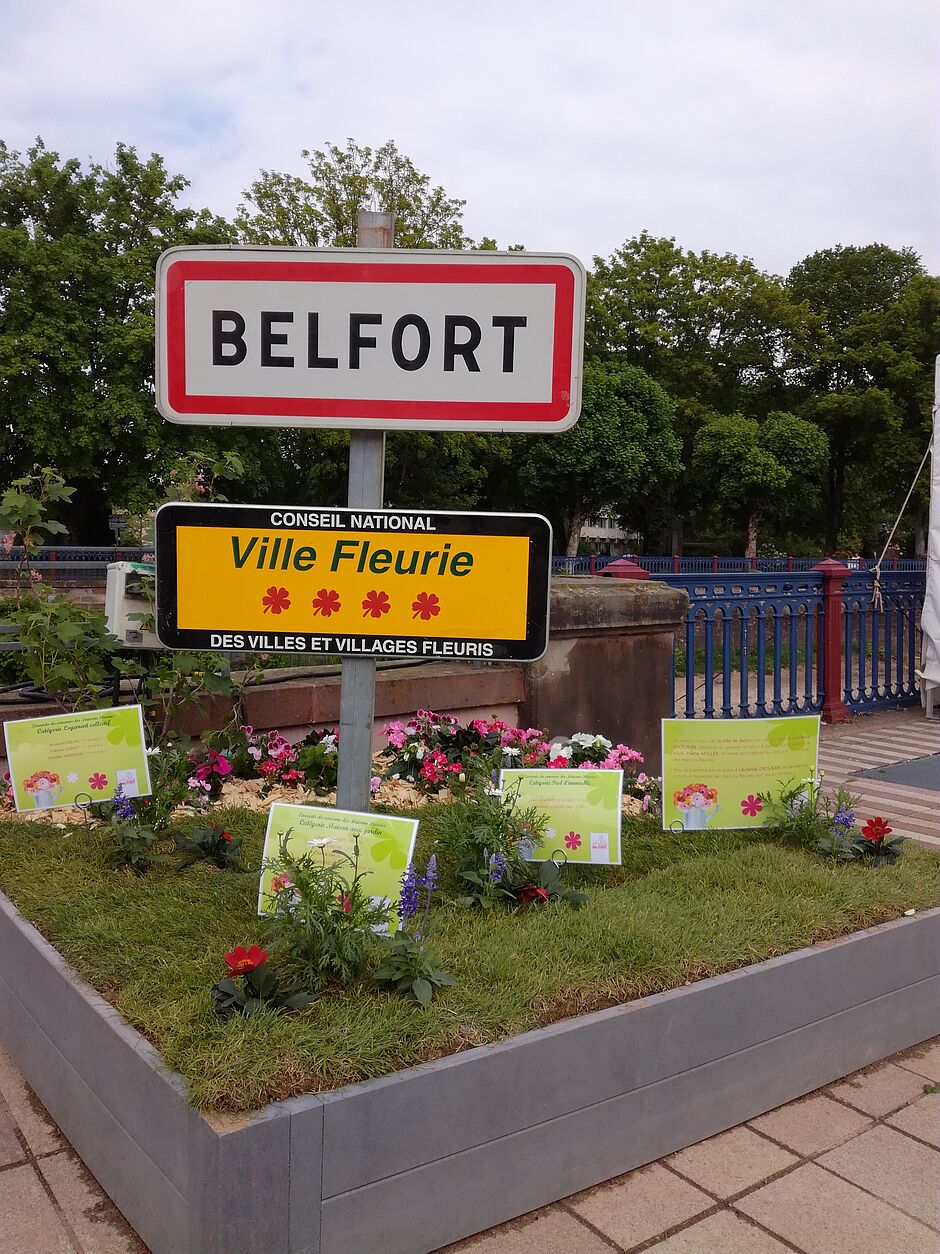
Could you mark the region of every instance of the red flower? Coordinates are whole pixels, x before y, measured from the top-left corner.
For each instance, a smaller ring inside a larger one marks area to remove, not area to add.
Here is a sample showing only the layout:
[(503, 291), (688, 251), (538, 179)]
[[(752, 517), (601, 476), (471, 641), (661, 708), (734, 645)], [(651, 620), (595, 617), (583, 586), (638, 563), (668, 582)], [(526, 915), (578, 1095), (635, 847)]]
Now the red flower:
[(583, 841), (581, 835), (571, 830), (564, 838), (564, 843), (569, 850), (577, 850)]
[(267, 960), (268, 955), (267, 951), (262, 951), (256, 943), (246, 950), (243, 946), (235, 946), (233, 950), (225, 954), (225, 961), (233, 974), (247, 974), (262, 966)]
[(220, 835), (220, 839), (228, 843), (232, 842), (232, 837), (227, 831), (223, 831), (218, 835)]
[(879, 841), (891, 834), (893, 830), (881, 816), (870, 819), (861, 829), (861, 833), (864, 838), (870, 841), (875, 842)]
[(760, 798), (749, 794), (748, 797), (740, 802), (743, 816), (755, 817), (761, 812), (763, 803)]
[(286, 892), (293, 887), (293, 883), (287, 875), (277, 875), (272, 878), (271, 883), (271, 889), (272, 893)]
[(338, 898), (338, 903), (343, 913), (349, 914), (352, 909), (352, 900), (350, 896), (346, 894), (340, 894)]
[(227, 757), (215, 750), (210, 749), (208, 752), (208, 759), (207, 766), (209, 772), (213, 772), (221, 776), (226, 776), (232, 773), (232, 767)]
[(420, 616), (423, 621), (427, 621), (440, 612), (439, 597), (435, 594), (422, 592), (417, 595), (416, 599), (412, 602), (413, 618)]
[(519, 890), (518, 896), (521, 902), (528, 903), (547, 902), (549, 899), (549, 892), (547, 888), (541, 887), (534, 885), (526, 885)]
[(390, 604), (387, 592), (373, 590), (368, 593), (365, 599), (361, 602), (363, 611), (363, 617), (371, 616), (376, 619), (389, 612)]
[(94, 790), (102, 790), (108, 786), (108, 779), (105, 774), (96, 772), (89, 777), (89, 785)]
[(338, 592), (323, 588), (318, 591), (316, 596), (312, 601), (312, 607), (314, 615), (322, 613), (325, 618), (329, 618), (334, 613), (338, 613), (341, 608), (341, 604)]
[(291, 603), (287, 589), (273, 585), (267, 589), (267, 593), (261, 598), (265, 613), (269, 611), (276, 615), (290, 608)]

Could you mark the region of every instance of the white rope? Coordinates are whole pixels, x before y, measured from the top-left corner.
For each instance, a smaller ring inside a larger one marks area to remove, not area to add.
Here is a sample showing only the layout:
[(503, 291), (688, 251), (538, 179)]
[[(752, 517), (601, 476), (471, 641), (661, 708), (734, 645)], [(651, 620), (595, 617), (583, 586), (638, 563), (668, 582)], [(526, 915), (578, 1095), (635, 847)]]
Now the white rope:
[[(880, 556), (873, 569), (874, 576), (872, 598), (872, 605), (880, 612), (883, 608), (883, 603), (881, 587), (881, 565), (892, 542), (897, 529), (906, 510), (914, 490), (923, 471), (933, 446), (933, 437), (931, 436), (919, 467), (911, 483), (910, 487), (893, 526)], [(932, 407), (932, 418), (935, 419), (938, 406)]]

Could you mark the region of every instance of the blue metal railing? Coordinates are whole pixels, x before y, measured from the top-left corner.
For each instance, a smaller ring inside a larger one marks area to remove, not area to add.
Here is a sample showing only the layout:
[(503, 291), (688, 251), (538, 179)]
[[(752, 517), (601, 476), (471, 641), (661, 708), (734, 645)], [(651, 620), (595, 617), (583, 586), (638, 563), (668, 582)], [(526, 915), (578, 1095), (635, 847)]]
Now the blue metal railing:
[[(762, 572), (767, 573), (793, 573), (810, 571), (821, 559), (817, 557), (760, 557), (753, 559), (742, 556), (641, 556), (630, 554), (625, 556), (653, 574), (726, 573)], [(569, 575), (594, 573), (618, 558), (604, 555), (570, 557), (557, 555), (552, 558), (552, 573), (558, 575)], [(882, 568), (886, 572), (910, 572), (925, 571), (925, 558), (886, 558)], [(844, 561), (852, 571), (867, 572), (876, 566), (876, 558), (851, 558)]]
[(925, 594), (925, 575), (901, 571), (881, 575), (879, 599), (873, 599), (874, 582), (871, 576), (851, 575), (843, 586), (843, 699), (850, 709), (859, 711), (916, 703), (919, 698), (915, 672), (918, 664), (920, 643), (920, 620)]
[[(775, 575), (759, 572), (730, 577), (726, 574), (661, 575), (665, 583), (687, 590), (691, 604), (675, 645), (672, 681), (672, 706), (674, 717), (757, 717), (818, 712), (822, 707), (826, 681), (823, 659), (824, 610), (822, 573), (807, 571)], [(870, 574), (852, 573), (842, 586), (842, 655), (840, 673), (833, 677), (848, 708), (855, 712), (915, 703), (919, 699), (915, 672), (919, 655), (920, 619), (925, 591), (925, 573), (898, 570), (881, 572), (881, 602), (873, 601), (874, 579)]]

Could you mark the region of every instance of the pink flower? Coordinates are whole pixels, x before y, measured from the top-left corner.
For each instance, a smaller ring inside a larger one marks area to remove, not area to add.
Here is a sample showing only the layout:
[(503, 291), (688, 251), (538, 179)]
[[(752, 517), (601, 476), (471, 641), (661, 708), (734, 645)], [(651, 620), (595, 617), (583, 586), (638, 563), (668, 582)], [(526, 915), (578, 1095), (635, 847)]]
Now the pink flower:
[(278, 774), (280, 767), (276, 760), (272, 759), (267, 759), (259, 764), (259, 771), (264, 775), (268, 777), (272, 777)]
[(580, 834), (570, 830), (569, 833), (565, 836), (564, 841), (566, 848), (573, 851), (579, 848), (582, 842), (582, 838)]
[(343, 913), (349, 914), (352, 909), (352, 898), (347, 894), (340, 894), (338, 898), (338, 903)]
[(378, 792), (382, 783), (381, 777), (377, 776), (373, 776), (370, 780), (370, 792), (374, 794)]
[(749, 794), (746, 799), (741, 799), (742, 816), (755, 817), (761, 812), (763, 803), (759, 798)]
[(645, 813), (649, 810), (651, 799), (650, 794), (645, 794), (642, 800), (642, 809)]
[(271, 885), (271, 891), (276, 894), (287, 891), (293, 887), (293, 883), (287, 875), (277, 875), (272, 878)]

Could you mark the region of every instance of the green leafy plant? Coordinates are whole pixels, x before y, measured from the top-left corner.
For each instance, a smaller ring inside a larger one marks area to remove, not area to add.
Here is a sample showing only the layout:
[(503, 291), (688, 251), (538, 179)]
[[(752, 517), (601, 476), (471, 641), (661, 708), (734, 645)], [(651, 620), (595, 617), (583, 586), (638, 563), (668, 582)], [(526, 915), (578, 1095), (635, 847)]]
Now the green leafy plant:
[(372, 977), (374, 984), (411, 998), (426, 1007), (430, 1005), (436, 988), (455, 985), (454, 979), (437, 966), (437, 958), (414, 936), (402, 927), (397, 933), (384, 941), (385, 950), (381, 964)]
[(589, 901), (589, 896), (582, 891), (569, 888), (565, 883), (559, 866), (552, 860), (546, 860), (539, 865), (538, 882), (524, 884), (516, 889), (513, 895), (518, 903), (524, 905), (546, 904), (553, 901), (562, 902), (577, 909)]
[(17, 570), (17, 578), (22, 586), (29, 587), (33, 581), (29, 561), (47, 536), (66, 534), (68, 529), (61, 523), (49, 517), (49, 505), (69, 502), (75, 491), (53, 467), (35, 465), (31, 474), (13, 480), (0, 497), (0, 532), (6, 533), (0, 540), (0, 548), (9, 553), (17, 542), (22, 550)]
[(108, 845), (105, 855), (106, 864), (115, 869), (128, 868), (134, 875), (143, 876), (155, 863), (166, 862), (168, 857), (157, 852), (156, 848), (159, 838), (152, 828), (142, 825), (133, 819), (108, 823), (104, 828)]
[(272, 863), (275, 912), (267, 918), (266, 936), (278, 960), (290, 977), (306, 988), (318, 989), (329, 982), (347, 983), (362, 975), (374, 945), (374, 931), (387, 928), (387, 905), (369, 898), (364, 886), (365, 874), (358, 871), (355, 859), (336, 849), (327, 856), (328, 841), (297, 857), (286, 848), (291, 828), (280, 836), (280, 857)]
[(13, 618), (18, 627), (25, 669), (34, 684), (73, 710), (101, 708), (111, 703), (118, 672), (115, 658), (121, 643), (108, 631), (104, 614), (90, 607), (78, 605), (60, 594), (49, 593), (23, 602)]
[[(249, 950), (238, 945), (224, 955), (231, 974), (215, 984), (211, 990), (217, 1014), (225, 1020), (236, 1015), (249, 1017), (267, 1010), (299, 1010), (313, 1003), (318, 998), (297, 988), (281, 987), (277, 976), (267, 964), (268, 953), (254, 944)], [(235, 980), (240, 976), (242, 981), (240, 987)]]
[(232, 835), (217, 824), (212, 823), (208, 826), (195, 828), (187, 832), (175, 833), (174, 840), (176, 851), (185, 855), (180, 867), (184, 868), (202, 860), (208, 861), (221, 869), (242, 869), (241, 859), (242, 853), (242, 838)]
[(151, 796), (134, 799), (138, 813), (157, 833), (163, 833), (170, 827), (174, 810), (190, 798), (190, 790), (187, 783), (190, 771), (189, 755), (186, 746), (178, 740), (167, 738), (162, 745), (148, 751), (148, 766), (151, 782)]
[(539, 842), (546, 819), (533, 807), (520, 807), (513, 795), (504, 796), (492, 788), (481, 788), (449, 806), (424, 826), (433, 838), (442, 889), (457, 896), (467, 892), (466, 874), (485, 875), (489, 870), (490, 859), (495, 856), (506, 862), (500, 881), (507, 888), (526, 882), (530, 871), (523, 855)]

